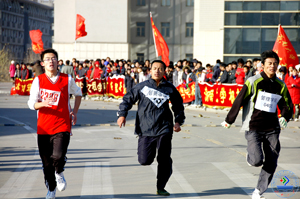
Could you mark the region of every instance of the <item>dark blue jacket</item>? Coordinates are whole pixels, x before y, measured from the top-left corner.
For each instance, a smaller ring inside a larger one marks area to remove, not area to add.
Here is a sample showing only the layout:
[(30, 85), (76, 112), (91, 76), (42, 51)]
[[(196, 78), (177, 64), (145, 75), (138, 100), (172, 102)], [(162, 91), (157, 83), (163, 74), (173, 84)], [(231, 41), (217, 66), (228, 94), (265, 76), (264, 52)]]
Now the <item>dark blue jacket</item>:
[(151, 79), (138, 84), (132, 88), (129, 92), (127, 92), (123, 98), (123, 102), (119, 105), (119, 109), (118, 116), (122, 116), (127, 117), (128, 112), (138, 100), (138, 108), (136, 116), (135, 133), (141, 136), (156, 136), (167, 133), (173, 133), (173, 125), (174, 125), (172, 112), (169, 107), (169, 100), (172, 104), (172, 109), (174, 113), (175, 119), (175, 123), (183, 124), (185, 119), (183, 101), (179, 93), (175, 87), (169, 82), (168, 82), (163, 78), (157, 87), (155, 80)]

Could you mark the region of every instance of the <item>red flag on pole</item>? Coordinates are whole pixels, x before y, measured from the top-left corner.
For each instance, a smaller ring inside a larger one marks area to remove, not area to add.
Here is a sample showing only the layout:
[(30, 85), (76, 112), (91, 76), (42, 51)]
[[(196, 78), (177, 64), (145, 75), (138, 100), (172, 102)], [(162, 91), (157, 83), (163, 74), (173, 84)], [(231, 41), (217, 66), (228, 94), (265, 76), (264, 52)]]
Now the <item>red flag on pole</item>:
[(162, 60), (166, 65), (167, 66), (169, 66), (169, 51), (168, 46), (160, 32), (158, 30), (156, 26), (155, 26), (153, 21), (151, 11), (150, 14), (151, 24), (152, 26), (154, 42), (156, 51), (157, 58), (159, 56), (161, 56)]
[(297, 54), (292, 45), (290, 41), (285, 33), (284, 29), (283, 29), (280, 24), (278, 30), (278, 35), (275, 43), (273, 49), (273, 51), (277, 53), (280, 59), (280, 65), (288, 67), (291, 65), (294, 67), (299, 64), (299, 60)]
[(77, 14), (76, 23), (76, 33), (75, 40), (76, 40), (81, 37), (83, 37), (87, 35), (87, 32), (85, 30), (85, 17), (84, 19), (81, 15)]
[(32, 43), (32, 49), (36, 54), (40, 54), (44, 49), (43, 48), (42, 33), (39, 29), (37, 30), (33, 30), (29, 31), (29, 33)]

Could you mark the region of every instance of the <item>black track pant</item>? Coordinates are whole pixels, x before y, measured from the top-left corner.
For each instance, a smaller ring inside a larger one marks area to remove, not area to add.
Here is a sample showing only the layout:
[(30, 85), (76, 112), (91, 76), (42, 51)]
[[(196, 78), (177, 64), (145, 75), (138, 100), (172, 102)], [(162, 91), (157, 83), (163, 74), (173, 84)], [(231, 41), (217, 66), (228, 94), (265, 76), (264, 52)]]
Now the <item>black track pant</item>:
[(249, 130), (251, 131), (246, 131), (245, 136), (247, 140), (248, 144), (247, 149), (248, 153), (247, 160), (251, 165), (256, 166), (262, 166), (261, 173), (260, 172), (258, 183), (256, 188), (260, 191), (260, 194), (263, 194), (267, 189), (272, 179), (277, 166), (277, 161), (279, 156), (280, 148), (279, 135), (280, 131), (264, 132), (259, 132)]
[(43, 165), (43, 169), (46, 186), (48, 185), (49, 190), (52, 191), (56, 188), (55, 172), (60, 173), (64, 170), (64, 166), (66, 162), (66, 154), (70, 139), (70, 133), (68, 132), (63, 132), (52, 135), (38, 135), (38, 142), (39, 152)]
[(139, 136), (138, 145), (138, 160), (141, 165), (151, 165), (156, 155), (156, 149), (158, 154), (157, 157), (158, 166), (157, 181), (157, 189), (164, 189), (164, 188), (170, 177), (172, 173), (172, 168), (171, 149), (172, 145), (171, 144), (172, 137), (172, 133), (167, 133), (169, 134), (163, 134), (155, 137), (145, 136)]

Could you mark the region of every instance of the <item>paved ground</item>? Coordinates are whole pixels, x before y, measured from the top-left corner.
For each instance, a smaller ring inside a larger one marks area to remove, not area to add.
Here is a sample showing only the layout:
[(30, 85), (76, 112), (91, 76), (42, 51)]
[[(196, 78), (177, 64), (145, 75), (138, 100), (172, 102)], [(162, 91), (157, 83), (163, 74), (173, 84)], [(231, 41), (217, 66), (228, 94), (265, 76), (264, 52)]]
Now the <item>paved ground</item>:
[[(68, 184), (67, 189), (63, 192), (57, 192), (57, 198), (163, 198), (155, 195), (156, 171), (156, 162), (151, 166), (140, 166), (137, 161), (136, 149), (137, 145), (137, 137), (133, 134), (136, 105), (128, 116), (127, 127), (119, 129), (116, 125), (116, 112), (118, 108), (118, 102), (89, 101), (83, 101), (78, 117), (78, 125), (73, 128), (73, 134), (67, 155), (68, 159), (66, 166), (65, 174)], [(249, 194), (253, 191), (261, 168), (249, 167), (245, 162), (246, 142), (243, 133), (239, 132), (240, 127), (234, 127), (228, 130), (219, 126), (226, 116), (226, 111), (214, 110), (205, 110), (186, 108), (186, 124), (179, 133), (174, 133), (172, 157), (174, 164), (174, 171), (166, 189), (173, 194), (168, 198), (240, 199), (250, 198)], [(36, 136), (36, 112), (29, 110), (26, 104), (28, 96), (11, 96), (7, 94), (10, 88), (11, 83), (0, 83), (0, 198), (44, 198), (47, 191), (43, 183), (42, 165), (37, 151)], [(300, 122), (290, 122), (287, 129), (283, 130), (281, 134), (281, 144), (282, 148), (277, 171), (284, 170), (290, 170), (300, 177), (299, 141), (300, 137), (299, 130)], [(270, 187), (264, 195), (269, 199), (279, 198)], [(241, 116), (236, 121), (237, 126), (241, 125)], [(298, 193), (291, 198), (300, 198), (300, 194)]]

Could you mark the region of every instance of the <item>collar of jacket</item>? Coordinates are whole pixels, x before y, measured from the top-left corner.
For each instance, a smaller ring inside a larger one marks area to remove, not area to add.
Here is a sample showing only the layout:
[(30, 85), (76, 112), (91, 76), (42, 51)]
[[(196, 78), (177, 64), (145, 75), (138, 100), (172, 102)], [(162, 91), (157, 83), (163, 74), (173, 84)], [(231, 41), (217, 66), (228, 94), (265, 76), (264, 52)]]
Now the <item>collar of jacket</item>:
[(266, 75), (264, 71), (263, 72), (262, 70), (261, 75), (265, 80), (269, 80), (273, 82), (275, 81), (277, 77), (276, 78), (276, 74), (271, 78), (270, 78)]
[(166, 79), (165, 81), (164, 76), (159, 83), (158, 86), (157, 85), (156, 81), (154, 79), (150, 78), (149, 80), (152, 85), (156, 87), (157, 87), (161, 85), (165, 84), (166, 83)]

